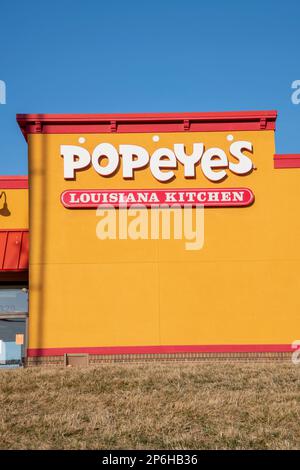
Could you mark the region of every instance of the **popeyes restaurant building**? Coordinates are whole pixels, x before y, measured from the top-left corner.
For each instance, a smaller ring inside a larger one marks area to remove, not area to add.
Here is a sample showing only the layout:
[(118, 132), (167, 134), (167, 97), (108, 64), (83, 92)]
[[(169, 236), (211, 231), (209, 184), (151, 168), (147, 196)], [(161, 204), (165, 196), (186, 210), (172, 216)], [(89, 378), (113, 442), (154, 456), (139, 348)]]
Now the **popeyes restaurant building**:
[[(18, 115), (17, 120), (28, 146), (29, 177), (0, 177), (0, 366), (90, 364), (113, 361), (180, 360), (239, 358), (273, 359), (290, 358), (295, 340), (300, 339), (300, 220), (298, 216), (300, 196), (300, 155), (276, 155), (274, 138), (276, 111), (250, 112), (108, 115)], [(200, 238), (194, 241), (184, 229), (181, 236), (164, 236), (160, 227), (154, 235), (149, 223), (155, 213), (158, 224), (165, 213), (170, 212), (170, 224), (175, 224), (175, 213), (188, 213), (200, 228)]]

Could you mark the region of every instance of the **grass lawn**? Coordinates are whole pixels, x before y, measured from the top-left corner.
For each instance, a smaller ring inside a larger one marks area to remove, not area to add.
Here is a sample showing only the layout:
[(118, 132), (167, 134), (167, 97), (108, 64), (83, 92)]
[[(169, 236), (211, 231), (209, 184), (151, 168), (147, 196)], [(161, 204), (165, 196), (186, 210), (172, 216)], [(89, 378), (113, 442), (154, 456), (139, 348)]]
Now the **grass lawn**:
[(0, 449), (300, 449), (300, 367), (291, 364), (229, 363), (185, 363), (132, 365), (106, 365), (88, 368), (0, 370)]

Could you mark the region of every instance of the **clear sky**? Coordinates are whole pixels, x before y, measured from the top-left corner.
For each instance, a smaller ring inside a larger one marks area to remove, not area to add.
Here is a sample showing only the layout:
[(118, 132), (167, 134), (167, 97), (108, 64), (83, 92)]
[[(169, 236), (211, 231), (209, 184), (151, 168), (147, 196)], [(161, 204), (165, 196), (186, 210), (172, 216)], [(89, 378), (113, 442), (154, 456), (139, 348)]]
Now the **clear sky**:
[(279, 113), (276, 142), (278, 153), (300, 153), (300, 105), (293, 105), (291, 99), (291, 83), (300, 78), (300, 0), (127, 0), (63, 0), (39, 1), (7, 0), (0, 3), (0, 80), (5, 81), (7, 89), (6, 104), (0, 106), (0, 174), (27, 174), (27, 147), (15, 121), (15, 113), (103, 113), (259, 110), (277, 109)]

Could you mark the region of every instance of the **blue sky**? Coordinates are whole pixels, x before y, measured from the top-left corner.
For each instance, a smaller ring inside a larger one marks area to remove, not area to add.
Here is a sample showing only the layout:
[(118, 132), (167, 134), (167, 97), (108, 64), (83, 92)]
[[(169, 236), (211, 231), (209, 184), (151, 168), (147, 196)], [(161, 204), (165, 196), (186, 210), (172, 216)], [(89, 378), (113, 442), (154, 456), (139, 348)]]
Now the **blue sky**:
[(276, 142), (278, 153), (300, 153), (300, 106), (291, 103), (291, 83), (300, 78), (300, 26), (300, 0), (273, 1), (269, 0), (228, 1), (190, 0), (131, 0), (123, 1), (85, 0), (17, 1), (11, 0), (0, 3), (0, 79), (7, 83), (7, 103), (0, 106), (0, 174), (27, 174), (27, 147), (15, 121), (15, 113), (105, 113), (250, 110), (275, 109), (279, 111)]

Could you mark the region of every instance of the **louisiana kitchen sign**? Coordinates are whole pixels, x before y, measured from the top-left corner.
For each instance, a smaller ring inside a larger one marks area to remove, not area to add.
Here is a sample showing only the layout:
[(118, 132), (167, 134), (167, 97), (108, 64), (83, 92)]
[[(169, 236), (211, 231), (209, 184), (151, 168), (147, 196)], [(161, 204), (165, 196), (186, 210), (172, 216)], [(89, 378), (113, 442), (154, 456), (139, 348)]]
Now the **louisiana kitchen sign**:
[(201, 189), (149, 190), (137, 190), (133, 191), (127, 190), (111, 190), (107, 191), (103, 190), (68, 190), (62, 193), (61, 197), (61, 201), (64, 206), (68, 208), (88, 208), (107, 207), (111, 206), (116, 207), (125, 207), (129, 205), (140, 205), (148, 207), (162, 206), (163, 205), (172, 206), (176, 205), (181, 206), (202, 206), (206, 207), (229, 206), (248, 206), (253, 202), (254, 196), (251, 190), (247, 188), (228, 188), (206, 189)]

